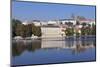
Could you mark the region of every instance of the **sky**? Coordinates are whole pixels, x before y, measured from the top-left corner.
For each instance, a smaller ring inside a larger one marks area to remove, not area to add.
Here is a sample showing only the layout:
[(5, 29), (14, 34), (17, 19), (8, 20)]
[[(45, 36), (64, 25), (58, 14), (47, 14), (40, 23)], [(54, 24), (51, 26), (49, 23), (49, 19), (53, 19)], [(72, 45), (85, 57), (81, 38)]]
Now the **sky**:
[(86, 6), (78, 5), (66, 4), (62, 4), (48, 3), (31, 2), (24, 2), (16, 1), (12, 1), (12, 18), (18, 19), (22, 21), (24, 21), (29, 20), (27, 21), (34, 20), (44, 20), (46, 21), (51, 20), (66, 19), (70, 19), (72, 14), (74, 14), (76, 16), (84, 16), (86, 18), (91, 19), (95, 19), (95, 6)]

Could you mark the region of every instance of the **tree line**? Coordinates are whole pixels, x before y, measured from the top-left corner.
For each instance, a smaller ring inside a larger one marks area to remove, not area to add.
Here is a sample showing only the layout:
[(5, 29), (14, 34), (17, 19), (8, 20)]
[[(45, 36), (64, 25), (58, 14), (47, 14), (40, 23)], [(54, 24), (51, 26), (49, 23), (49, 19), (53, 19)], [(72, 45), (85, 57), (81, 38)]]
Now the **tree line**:
[(20, 20), (16, 19), (12, 19), (12, 37), (19, 36), (23, 37), (23, 38), (27, 37), (31, 37), (33, 33), (34, 36), (36, 36), (40, 37), (41, 35), (41, 27), (39, 26), (35, 26), (33, 23), (25, 25), (23, 24), (22, 23)]
[(67, 36), (71, 36), (75, 34), (77, 35), (75, 36), (84, 35), (96, 35), (96, 25), (93, 23), (92, 25), (88, 24), (85, 23), (85, 22), (81, 24), (78, 23), (80, 22), (76, 23), (76, 25), (82, 25), (82, 26), (81, 30), (80, 28), (81, 34), (77, 31), (75, 31), (75, 26), (71, 25), (71, 27), (70, 28), (66, 28), (66, 30), (64, 31), (66, 35)]

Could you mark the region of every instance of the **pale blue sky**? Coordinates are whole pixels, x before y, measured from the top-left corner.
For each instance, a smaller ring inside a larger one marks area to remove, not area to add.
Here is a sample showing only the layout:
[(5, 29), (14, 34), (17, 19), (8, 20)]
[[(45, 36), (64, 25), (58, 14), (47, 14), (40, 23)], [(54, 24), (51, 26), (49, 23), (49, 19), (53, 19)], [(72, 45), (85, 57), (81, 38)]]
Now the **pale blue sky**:
[(45, 3), (31, 2), (27, 2), (13, 1), (12, 4), (12, 18), (14, 18), (18, 19), (22, 21), (27, 20), (48, 20), (63, 19), (69, 19), (73, 13), (75, 15), (83, 16), (90, 19), (95, 19), (95, 6), (82, 6), (78, 5), (66, 4), (59, 4), (49, 3)]

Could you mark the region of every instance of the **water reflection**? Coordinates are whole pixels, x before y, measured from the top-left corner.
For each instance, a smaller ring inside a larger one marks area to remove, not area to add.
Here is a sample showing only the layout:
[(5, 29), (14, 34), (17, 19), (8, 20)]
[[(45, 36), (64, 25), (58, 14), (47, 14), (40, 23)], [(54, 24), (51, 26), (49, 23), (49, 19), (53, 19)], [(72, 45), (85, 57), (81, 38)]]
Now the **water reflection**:
[(95, 48), (96, 43), (95, 38), (95, 37), (90, 38), (88, 37), (83, 38), (81, 37), (79, 38), (72, 37), (68, 38), (52, 38), (50, 39), (49, 37), (49, 40), (47, 39), (36, 40), (32, 41), (33, 40), (28, 40), (14, 41), (12, 43), (12, 55), (13, 57), (20, 56), (22, 54), (23, 54), (24, 51), (33, 52), (40, 49), (47, 49), (45, 50), (52, 49), (50, 50), (55, 49), (70, 49), (73, 51), (70, 53), (74, 54), (86, 51), (88, 48)]
[(29, 52), (37, 50), (35, 49), (40, 49), (41, 47), (41, 40), (37, 41), (29, 41), (31, 42), (23, 41), (14, 41), (12, 47), (12, 56), (17, 56), (21, 55), (24, 51), (29, 51)]
[(89, 48), (95, 48), (96, 44), (96, 42), (95, 37), (90, 38), (92, 37), (83, 37), (75, 38), (77, 37), (74, 37), (70, 38), (66, 38), (66, 42), (65, 40), (66, 44), (65, 43), (66, 47), (73, 48), (72, 50), (74, 51), (71, 53), (79, 53), (84, 51)]

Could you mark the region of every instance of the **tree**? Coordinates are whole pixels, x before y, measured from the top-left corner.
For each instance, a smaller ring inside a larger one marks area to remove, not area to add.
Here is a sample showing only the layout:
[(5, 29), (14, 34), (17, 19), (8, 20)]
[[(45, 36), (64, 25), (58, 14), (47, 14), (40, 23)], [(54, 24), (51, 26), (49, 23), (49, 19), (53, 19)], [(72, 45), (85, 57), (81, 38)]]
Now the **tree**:
[(92, 35), (92, 32), (91, 25), (89, 25), (86, 27), (85, 28), (83, 24), (83, 28), (82, 26), (81, 31), (82, 33), (80, 34), (85, 35)]
[(41, 27), (39, 26), (38, 25), (36, 33), (38, 37), (39, 36), (40, 38), (41, 34)]
[(96, 26), (93, 22), (92, 27), (92, 35), (96, 35)]
[(74, 33), (74, 28), (66, 28), (65, 32), (66, 36), (72, 36)]
[(87, 28), (83, 27), (81, 29), (81, 35), (85, 35), (86, 33), (86, 29)]
[(82, 24), (83, 27), (87, 25), (86, 24), (85, 22), (83, 23)]
[(16, 36), (16, 33), (15, 33), (17, 25), (22, 23), (21, 22), (21, 21), (17, 19), (12, 19), (11, 24), (12, 22), (12, 37)]
[(13, 23), (12, 26), (12, 34), (13, 38), (15, 36), (22, 36), (23, 38), (32, 36), (33, 33), (35, 36), (41, 36), (41, 27), (40, 26), (36, 26), (33, 24), (26, 24), (28, 25), (21, 24), (21, 21), (13, 19), (12, 22)]
[(92, 31), (91, 26), (92, 25), (88, 24), (87, 31), (87, 35), (92, 35)]
[(73, 26), (73, 23), (72, 22), (68, 22), (67, 25), (69, 26)]
[(26, 32), (26, 37), (28, 37), (32, 36), (32, 24), (29, 24), (25, 26), (25, 31), (26, 29), (25, 34)]
[(25, 26), (22, 24), (18, 24), (16, 27), (16, 32), (15, 30), (16, 36), (20, 36), (25, 37)]
[(40, 37), (41, 35), (41, 27), (39, 26), (35, 26), (33, 23), (32, 25), (32, 34), (34, 34), (36, 36)]

